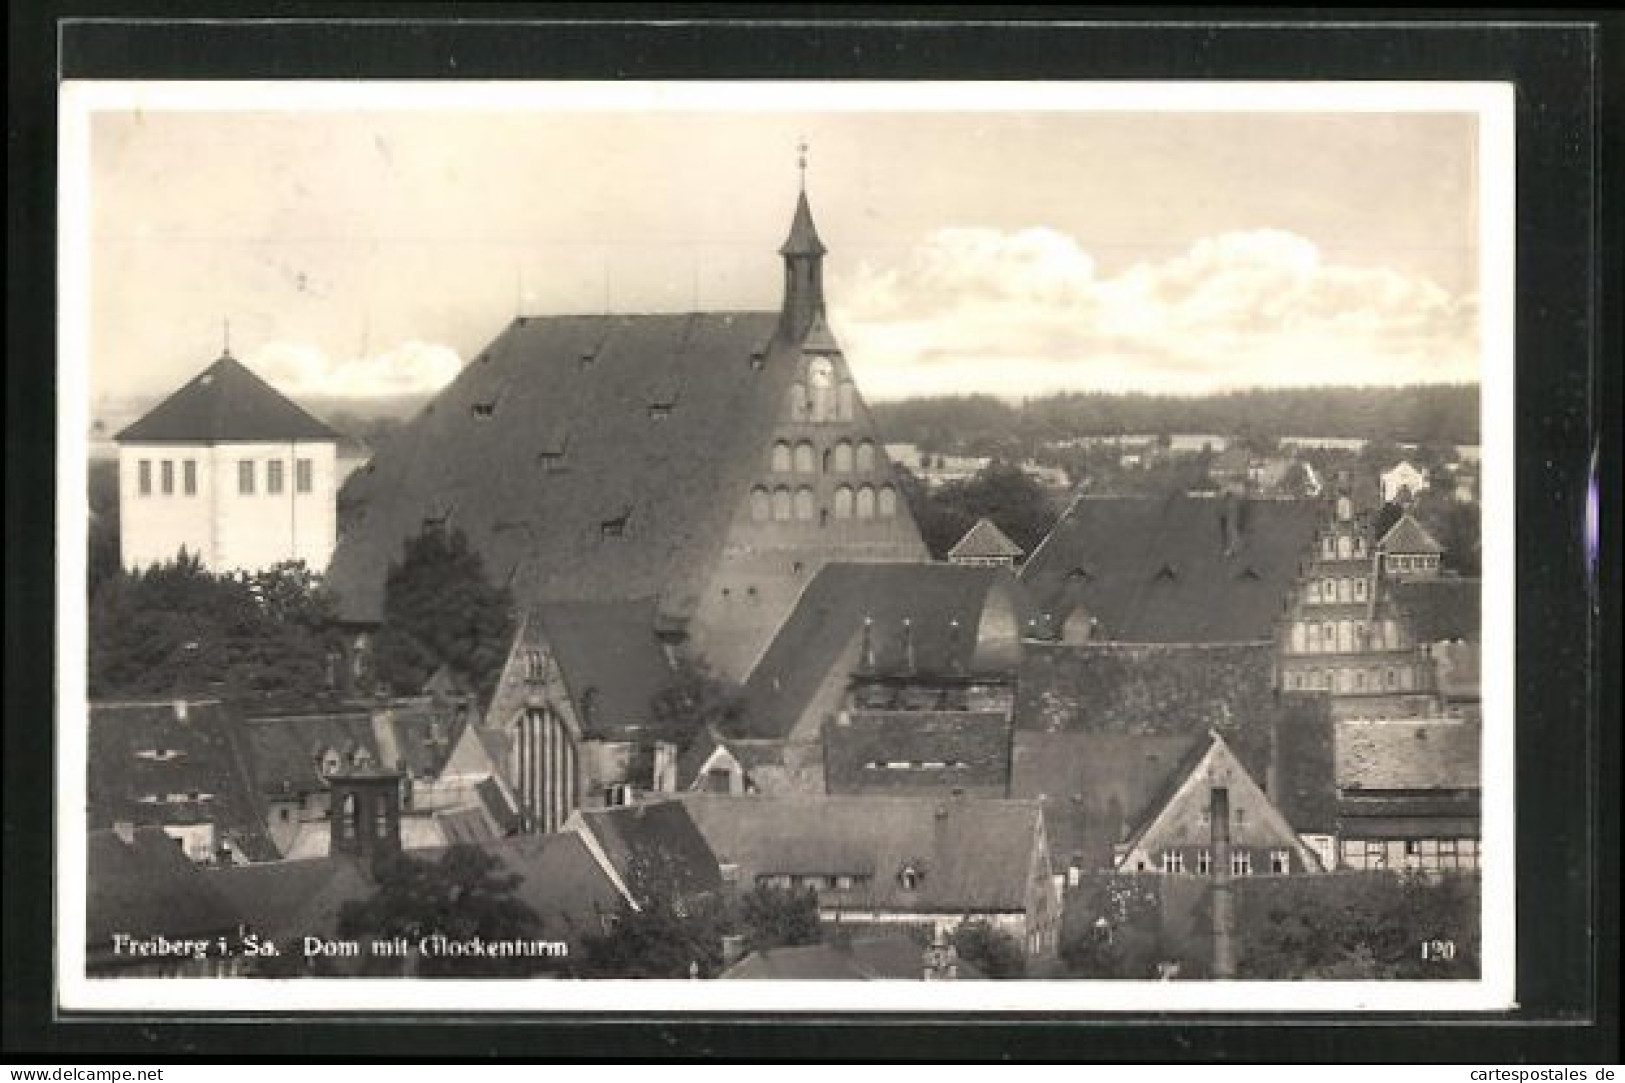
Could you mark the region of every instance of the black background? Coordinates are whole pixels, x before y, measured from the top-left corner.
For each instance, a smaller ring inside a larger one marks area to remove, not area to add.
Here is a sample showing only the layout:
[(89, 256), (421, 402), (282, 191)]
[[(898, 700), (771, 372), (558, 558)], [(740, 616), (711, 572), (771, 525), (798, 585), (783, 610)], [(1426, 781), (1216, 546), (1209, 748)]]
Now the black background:
[[(1613, 72), (1625, 26), (1616, 15), (1468, 17), (1380, 13), (1068, 11), (1053, 9), (685, 9), (673, 23), (674, 11), (466, 4), (19, 3), (10, 7), (6, 501), (4, 1046), (10, 1062), (48, 1055), (57, 1064), (208, 1057), (637, 1059), (1232, 1060), (1619, 1063), (1618, 1025), (1620, 288), (1619, 81)], [(1369, 1016), (581, 1017), (492, 1015), (235, 1017), (60, 1016), (52, 983), (53, 725), (83, 725), (83, 719), (53, 719), (55, 115), (57, 77), (150, 79), (1156, 79), (1507, 80), (1517, 85), (1518, 972), (1520, 1009), (1504, 1016)], [(1592, 452), (1600, 453), (1604, 537), (1600, 573), (1588, 570), (1582, 543), (1584, 497)]]

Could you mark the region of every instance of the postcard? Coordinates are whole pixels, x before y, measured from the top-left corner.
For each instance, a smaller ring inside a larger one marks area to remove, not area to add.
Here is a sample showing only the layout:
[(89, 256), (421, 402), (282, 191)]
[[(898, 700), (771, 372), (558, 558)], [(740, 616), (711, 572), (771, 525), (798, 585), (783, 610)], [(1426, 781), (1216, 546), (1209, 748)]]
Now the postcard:
[(1160, 82), (68, 82), (60, 113), (58, 969), (61, 1007), (78, 1011), (995, 1012), (1506, 1010), (1514, 1000), (1513, 90), (1504, 84)]

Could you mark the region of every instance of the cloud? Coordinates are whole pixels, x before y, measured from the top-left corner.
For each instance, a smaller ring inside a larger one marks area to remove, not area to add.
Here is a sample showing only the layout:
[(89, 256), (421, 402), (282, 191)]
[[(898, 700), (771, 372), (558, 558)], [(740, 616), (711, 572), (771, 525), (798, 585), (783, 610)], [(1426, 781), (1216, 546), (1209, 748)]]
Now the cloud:
[(936, 231), (894, 265), (865, 264), (831, 291), (837, 329), (867, 391), (880, 397), (979, 390), (1015, 395), (1089, 389), (1194, 392), (1258, 385), (1381, 384), (1477, 380), (1478, 376), (1477, 298), (1450, 294), (1434, 283), (1387, 268), (1328, 264), (1313, 241), (1279, 229), (1235, 232), (1202, 239), (1182, 253), (1102, 276), (1095, 260), (1073, 238), (1052, 229), (1001, 230), (957, 227)]
[(448, 385), (464, 365), (457, 352), (444, 345), (409, 341), (370, 355), (335, 358), (308, 342), (270, 342), (252, 351), (244, 360), (251, 368), (289, 397), (358, 398), (429, 393)]

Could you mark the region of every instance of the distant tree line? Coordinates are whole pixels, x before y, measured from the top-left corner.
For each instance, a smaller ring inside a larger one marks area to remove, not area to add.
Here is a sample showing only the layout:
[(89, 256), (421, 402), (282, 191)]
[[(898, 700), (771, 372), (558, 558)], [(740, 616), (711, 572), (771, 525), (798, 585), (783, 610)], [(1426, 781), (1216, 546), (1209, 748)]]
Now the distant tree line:
[(886, 441), (914, 443), (929, 451), (957, 450), (974, 454), (1029, 452), (1040, 444), (1084, 436), (1202, 434), (1312, 435), (1400, 443), (1479, 443), (1479, 386), (1454, 384), (1404, 387), (1349, 387), (1252, 389), (1205, 396), (1086, 393), (1058, 394), (1013, 404), (989, 395), (934, 397), (871, 404)]

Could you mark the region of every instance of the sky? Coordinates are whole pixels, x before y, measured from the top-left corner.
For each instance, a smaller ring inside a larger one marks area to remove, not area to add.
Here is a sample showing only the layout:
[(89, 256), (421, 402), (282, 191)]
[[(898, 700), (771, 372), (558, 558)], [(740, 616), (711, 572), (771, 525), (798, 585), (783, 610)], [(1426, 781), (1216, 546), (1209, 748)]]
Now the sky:
[(228, 320), (231, 351), (295, 399), (427, 393), (443, 385), (517, 314), (776, 309), (782, 285), (778, 256), (799, 186), (798, 143), (807, 142), (805, 183), (824, 244), (830, 322), (868, 398), (983, 392), (1013, 397), (1063, 391), (1207, 392), (1240, 387), (1476, 381), (1480, 375), (1478, 117), (1469, 112), (1249, 112), (1031, 108), (819, 108), (804, 95), (786, 108), (766, 108), (742, 85), (698, 108), (371, 108), (111, 108), (93, 113), (88, 127), (89, 383), (92, 402), (161, 397), (220, 355)]

